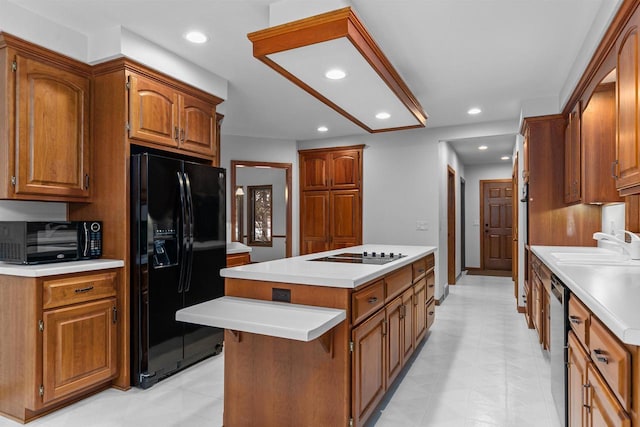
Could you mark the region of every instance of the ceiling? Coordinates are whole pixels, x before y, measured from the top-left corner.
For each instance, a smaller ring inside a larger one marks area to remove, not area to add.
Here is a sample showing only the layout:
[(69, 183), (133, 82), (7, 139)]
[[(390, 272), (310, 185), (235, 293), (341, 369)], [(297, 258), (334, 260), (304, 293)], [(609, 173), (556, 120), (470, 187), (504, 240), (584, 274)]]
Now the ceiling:
[[(528, 100), (559, 96), (589, 32), (602, 33), (603, 28), (593, 28), (594, 18), (605, 9), (610, 13), (617, 0), (350, 0), (350, 4), (428, 114), (427, 128), (509, 120), (518, 122), (522, 104)], [(302, 140), (364, 134), (363, 130), (288, 81), (254, 58), (247, 34), (270, 26), (269, 5), (283, 0), (8, 0), (17, 5), (88, 36), (119, 25), (228, 80), (228, 98), (220, 107), (225, 116), (222, 133), (265, 138)], [(211, 38), (205, 45), (191, 45), (181, 36), (194, 27), (203, 31)], [(515, 139), (513, 135), (487, 139), (486, 143), (503, 145), (508, 138), (512, 147)], [(467, 144), (480, 145), (471, 139), (457, 141), (451, 145), (462, 154)], [(482, 113), (471, 117), (466, 111), (472, 107), (481, 107)], [(319, 125), (326, 125), (330, 131), (320, 134), (316, 130)], [(284, 0), (303, 5), (311, 0)], [(464, 158), (473, 163), (474, 156), (464, 154)]]

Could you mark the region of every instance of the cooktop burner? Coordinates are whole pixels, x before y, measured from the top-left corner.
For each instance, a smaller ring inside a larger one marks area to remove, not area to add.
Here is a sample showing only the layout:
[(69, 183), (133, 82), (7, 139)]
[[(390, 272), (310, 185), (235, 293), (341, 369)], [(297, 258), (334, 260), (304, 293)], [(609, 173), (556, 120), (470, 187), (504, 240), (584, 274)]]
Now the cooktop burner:
[(309, 260), (312, 261), (333, 262), (346, 263), (369, 264), (382, 265), (399, 259), (406, 256), (400, 253), (373, 252), (353, 253), (347, 252)]

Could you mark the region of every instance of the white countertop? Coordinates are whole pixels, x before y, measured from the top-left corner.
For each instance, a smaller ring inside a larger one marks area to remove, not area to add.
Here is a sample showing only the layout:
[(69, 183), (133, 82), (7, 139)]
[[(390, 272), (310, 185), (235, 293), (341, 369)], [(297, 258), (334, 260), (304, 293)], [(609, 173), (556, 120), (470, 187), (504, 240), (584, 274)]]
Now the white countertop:
[(252, 252), (252, 248), (243, 244), (239, 242), (227, 242), (226, 245), (226, 253), (229, 254), (234, 254), (241, 253)]
[[(607, 249), (591, 247), (568, 247), (534, 246), (531, 249), (572, 292), (624, 343), (640, 346), (640, 311), (637, 306), (640, 299), (640, 261), (630, 261), (625, 265), (604, 265), (598, 263), (616, 252)], [(584, 265), (559, 262), (557, 258), (553, 253), (573, 253), (584, 254)]]
[(346, 310), (285, 303), (226, 296), (182, 309), (176, 312), (176, 320), (191, 323), (239, 331), (302, 341), (311, 341), (319, 337), (346, 319)]
[(95, 259), (91, 260), (75, 261), (28, 265), (13, 264), (0, 262), (0, 275), (6, 275), (26, 277), (40, 277), (56, 275), (91, 271), (122, 267), (125, 263), (121, 260), (107, 259)]
[[(355, 288), (387, 273), (409, 264), (430, 253), (436, 252), (437, 248), (432, 246), (411, 246), (366, 244), (359, 246), (295, 257), (222, 269), (221, 276), (228, 278), (244, 279), (262, 281), (347, 288)], [(362, 252), (364, 251), (370, 252), (401, 253), (406, 257), (381, 265), (312, 261), (317, 258), (348, 252)]]

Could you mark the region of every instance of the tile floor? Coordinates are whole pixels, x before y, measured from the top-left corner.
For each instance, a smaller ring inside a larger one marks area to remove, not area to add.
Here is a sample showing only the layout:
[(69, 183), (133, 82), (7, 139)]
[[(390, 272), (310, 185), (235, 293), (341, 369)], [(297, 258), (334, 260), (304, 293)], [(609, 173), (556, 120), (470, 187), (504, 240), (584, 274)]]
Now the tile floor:
[[(436, 320), (425, 343), (420, 347), (402, 376), (369, 422), (367, 427), (465, 427), (469, 426), (534, 427), (560, 427), (550, 394), (548, 360), (543, 357), (535, 332), (526, 328), (523, 316), (515, 311), (512, 282), (508, 277), (464, 276), (450, 291), (448, 298), (436, 310)], [(110, 389), (30, 423), (29, 427), (117, 427), (160, 427), (221, 426), (223, 405), (223, 356), (219, 355), (203, 362), (157, 384), (148, 390), (132, 389), (126, 392)], [(15, 427), (21, 425), (0, 416), (0, 427)]]

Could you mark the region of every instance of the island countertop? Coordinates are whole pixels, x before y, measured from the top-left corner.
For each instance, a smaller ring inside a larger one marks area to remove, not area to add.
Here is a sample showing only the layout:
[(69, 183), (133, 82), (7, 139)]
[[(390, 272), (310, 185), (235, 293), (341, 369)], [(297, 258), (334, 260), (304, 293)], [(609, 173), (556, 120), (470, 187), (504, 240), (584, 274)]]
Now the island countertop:
[[(230, 278), (276, 282), (344, 288), (355, 288), (387, 273), (409, 264), (437, 250), (435, 246), (415, 246), (393, 245), (366, 244), (359, 246), (351, 247), (301, 256), (222, 269), (220, 275), (226, 278)], [(313, 261), (319, 258), (348, 252), (352, 253), (365, 252), (380, 252), (400, 254), (405, 255), (397, 260), (380, 265)]]

